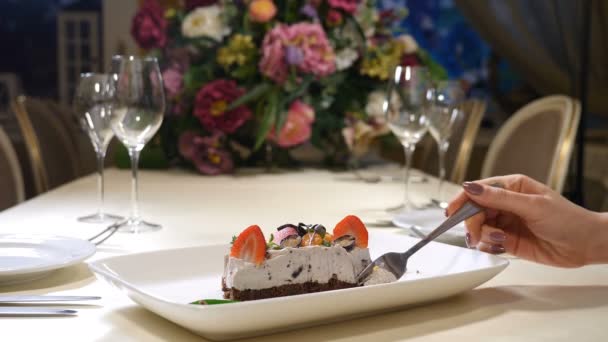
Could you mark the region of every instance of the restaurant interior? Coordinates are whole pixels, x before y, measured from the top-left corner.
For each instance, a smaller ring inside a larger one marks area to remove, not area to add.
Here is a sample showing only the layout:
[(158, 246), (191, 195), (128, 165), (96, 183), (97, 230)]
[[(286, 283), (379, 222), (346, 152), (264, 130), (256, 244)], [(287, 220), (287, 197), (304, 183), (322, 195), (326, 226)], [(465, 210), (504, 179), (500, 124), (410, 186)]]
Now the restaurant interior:
[[(250, 341), (430, 341), (491, 339), (525, 341), (604, 341), (608, 334), (601, 324), (608, 313), (608, 262), (608, 244), (608, 114), (608, 2), (597, 0), (49, 0), (0, 2), (0, 166), (0, 326), (8, 340), (181, 341), (246, 339)], [(283, 270), (299, 260), (292, 253), (306, 259), (300, 268)], [(314, 249), (336, 251), (337, 256), (317, 256)], [(382, 268), (390, 280), (370, 281)]]

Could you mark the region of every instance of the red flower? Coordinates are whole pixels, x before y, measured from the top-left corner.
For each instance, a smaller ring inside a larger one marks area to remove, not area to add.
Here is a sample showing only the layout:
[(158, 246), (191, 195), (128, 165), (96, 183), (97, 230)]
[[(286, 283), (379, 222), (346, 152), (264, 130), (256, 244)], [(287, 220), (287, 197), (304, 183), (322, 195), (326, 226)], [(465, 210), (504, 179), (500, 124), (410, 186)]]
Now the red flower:
[(233, 101), (237, 99), (245, 93), (243, 89), (238, 87), (236, 83), (232, 80), (218, 79), (207, 84), (198, 91), (195, 102), (194, 114), (205, 128), (210, 131), (214, 131), (219, 130), (225, 133), (233, 133), (248, 120), (252, 115), (251, 111), (246, 106), (240, 106), (231, 110), (226, 109)]
[(202, 137), (192, 131), (186, 131), (180, 135), (178, 146), (180, 154), (187, 160), (191, 162), (200, 173), (208, 175), (214, 175), (231, 172), (234, 168), (234, 163), (231, 154), (226, 150), (221, 147), (221, 133), (215, 133), (210, 136)]
[(342, 20), (342, 16), (341, 12), (338, 11), (333, 9), (329, 9), (328, 13), (326, 18), (329, 25), (334, 26), (341, 24)]
[(161, 48), (165, 46), (167, 39), (166, 31), (167, 23), (163, 14), (163, 10), (160, 5), (156, 0), (146, 0), (144, 4), (136, 14), (132, 21), (131, 34), (139, 46), (144, 49)]
[(186, 0), (185, 3), (185, 7), (187, 11), (190, 11), (198, 7), (203, 7), (212, 5), (218, 2), (218, 0)]
[(416, 66), (421, 65), (421, 64), (416, 54), (414, 53), (410, 54), (404, 54), (402, 57), (400, 65), (405, 66)]
[(355, 13), (357, 9), (360, 2), (360, 0), (328, 0), (329, 6), (335, 9), (340, 9), (348, 13), (353, 14)]

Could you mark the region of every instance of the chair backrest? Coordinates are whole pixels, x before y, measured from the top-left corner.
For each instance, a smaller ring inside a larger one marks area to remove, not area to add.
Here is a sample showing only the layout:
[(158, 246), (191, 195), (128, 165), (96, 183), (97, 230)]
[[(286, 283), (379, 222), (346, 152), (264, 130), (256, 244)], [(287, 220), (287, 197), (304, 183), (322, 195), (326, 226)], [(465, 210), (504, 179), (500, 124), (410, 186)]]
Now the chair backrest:
[(77, 177), (79, 170), (78, 154), (69, 133), (62, 120), (56, 117), (45, 102), (34, 98), (27, 98), (23, 96), (18, 96), (11, 104), (22, 133), (29, 157), (37, 193), (41, 193), (67, 182)]
[[(83, 131), (82, 127), (76, 115), (71, 107), (63, 105), (56, 101), (50, 100), (44, 101), (48, 106), (49, 110), (53, 112), (53, 115), (61, 120), (63, 124), (67, 129), (68, 135), (74, 146), (77, 152), (79, 168), (78, 176), (82, 176), (97, 171), (97, 157), (90, 139), (87, 133)], [(106, 158), (109, 160), (112, 158)]]
[(505, 122), (490, 145), (482, 168), (481, 177), (484, 178), (499, 175), (518, 173), (524, 174), (546, 184), (558, 192), (562, 191), (566, 176), (580, 115), (580, 107), (577, 101), (562, 95), (555, 95), (542, 98), (532, 102), (519, 110)]
[[(462, 105), (462, 115), (459, 115), (452, 127), (452, 135), (449, 140), (450, 144), (446, 156), (445, 165), (447, 173), (447, 180), (459, 184), (464, 181), (467, 173), (469, 162), (481, 121), (485, 112), (486, 104), (483, 100), (473, 99), (468, 99)], [(437, 145), (432, 137), (427, 134), (423, 140), (419, 143), (420, 153), (420, 158), (415, 166), (420, 168), (424, 171), (433, 174), (438, 174), (438, 158)]]
[(464, 115), (460, 115), (459, 119), (455, 123), (452, 136), (450, 139), (450, 146), (446, 155), (446, 166), (447, 170), (452, 170), (449, 174), (449, 180), (454, 183), (460, 184), (464, 181), (467, 174), (470, 159), (478, 132), (486, 109), (486, 101), (475, 99), (471, 99), (464, 102), (462, 108)]
[(17, 155), (9, 138), (0, 126), (0, 210), (2, 210), (24, 201), (25, 197), (24, 182), (21, 168), (18, 160)]

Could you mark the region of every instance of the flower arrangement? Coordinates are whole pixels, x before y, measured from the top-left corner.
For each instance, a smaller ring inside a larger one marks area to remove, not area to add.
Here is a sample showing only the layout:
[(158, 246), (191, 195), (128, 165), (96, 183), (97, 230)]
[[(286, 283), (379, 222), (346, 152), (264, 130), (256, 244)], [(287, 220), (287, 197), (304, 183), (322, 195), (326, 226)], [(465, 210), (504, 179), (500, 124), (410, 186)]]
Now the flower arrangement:
[(167, 112), (158, 140), (166, 159), (188, 163), (203, 174), (219, 174), (229, 172), (239, 165), (254, 165), (267, 157), (270, 150), (277, 161), (294, 162), (290, 151), (299, 146), (310, 144), (322, 151), (328, 164), (344, 163), (351, 152), (361, 154), (373, 138), (388, 132), (381, 119), (383, 93), (391, 68), (397, 65), (431, 64), (438, 78), (443, 72), (417, 44), (411, 36), (404, 34), (394, 37), (390, 27), (401, 15), (396, 11), (378, 11), (373, 0), (186, 0), (164, 8), (155, 0), (146, 0), (133, 19), (131, 33), (140, 47), (159, 58), (168, 102)]

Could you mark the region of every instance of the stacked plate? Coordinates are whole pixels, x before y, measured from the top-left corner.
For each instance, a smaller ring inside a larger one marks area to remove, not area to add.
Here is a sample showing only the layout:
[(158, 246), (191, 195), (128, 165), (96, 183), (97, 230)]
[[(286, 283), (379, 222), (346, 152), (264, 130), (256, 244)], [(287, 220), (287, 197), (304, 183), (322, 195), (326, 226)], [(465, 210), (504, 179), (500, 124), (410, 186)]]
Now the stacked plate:
[(81, 262), (95, 253), (96, 249), (94, 245), (85, 240), (58, 236), (21, 234), (0, 234), (0, 285), (6, 285), (39, 279), (58, 269), (76, 264)]

